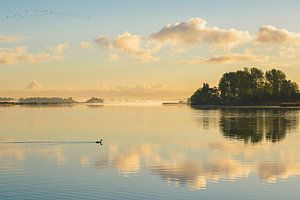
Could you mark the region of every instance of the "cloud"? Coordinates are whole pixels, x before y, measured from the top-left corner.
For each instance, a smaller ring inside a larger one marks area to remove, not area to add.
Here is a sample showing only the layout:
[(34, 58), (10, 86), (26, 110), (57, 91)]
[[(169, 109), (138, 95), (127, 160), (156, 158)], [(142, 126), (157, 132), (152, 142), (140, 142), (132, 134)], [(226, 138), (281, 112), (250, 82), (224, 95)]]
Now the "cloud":
[(25, 47), (16, 47), (14, 48), (0, 48), (0, 64), (8, 64), (27, 63), (35, 63), (45, 61), (51, 59), (56, 60), (60, 59), (59, 58), (55, 56), (51, 56), (50, 54), (46, 53), (33, 54), (27, 53), (27, 48)]
[(54, 46), (48, 47), (48, 48), (52, 53), (56, 54), (60, 54), (64, 53), (64, 51), (70, 47), (69, 43), (60, 43), (62, 44), (58, 44)]
[(81, 42), (80, 43), (80, 48), (83, 49), (90, 49), (92, 46), (90, 42), (83, 41)]
[(140, 46), (141, 38), (140, 36), (131, 34), (128, 32), (124, 32), (124, 33), (119, 35), (114, 41), (113, 43), (114, 47), (124, 52), (126, 52), (130, 54), (134, 54), (134, 53), (139, 51), (140, 50)]
[(26, 89), (31, 90), (41, 90), (43, 88), (42, 85), (42, 84), (35, 80), (31, 81), (27, 86)]
[(289, 32), (288, 30), (284, 29), (279, 29), (275, 27), (270, 25), (268, 25), (260, 27), (258, 33), (257, 33), (255, 41), (259, 43), (265, 43), (284, 44), (299, 45), (300, 43), (300, 35), (299, 33)]
[(267, 61), (269, 57), (267, 56), (262, 55), (244, 54), (231, 54), (229, 55), (225, 55), (209, 57), (198, 59), (193, 59), (181, 61), (180, 63), (189, 64), (214, 64), (218, 63), (223, 64), (230, 64), (238, 62), (260, 62)]
[(19, 36), (5, 35), (0, 35), (0, 42), (7, 42), (11, 43), (16, 42), (22, 39), (23, 38)]
[(132, 57), (136, 60), (145, 62), (159, 60), (151, 54), (153, 53), (152, 48), (144, 47), (142, 45), (142, 38), (141, 36), (132, 34), (128, 32), (124, 32), (124, 33), (119, 35), (111, 41), (109, 41), (106, 37), (101, 35), (96, 38), (95, 37), (95, 42), (100, 46), (105, 49), (109, 49), (111, 52), (109, 56), (109, 60), (113, 61), (116, 60), (116, 51), (119, 52), (123, 53)]
[(114, 53), (109, 53), (107, 56), (108, 60), (111, 61), (116, 61), (118, 59), (118, 55)]
[(99, 36), (94, 39), (94, 40), (100, 47), (105, 48), (109, 48), (109, 44), (110, 46), (108, 38), (102, 35), (99, 35)]
[(101, 91), (109, 91), (110, 89), (110, 88), (107, 84), (103, 83), (102, 83), (98, 85), (97, 89)]
[(193, 18), (187, 21), (168, 25), (164, 27), (159, 31), (150, 35), (150, 38), (160, 43), (168, 43), (190, 45), (196, 45), (204, 43), (207, 43), (210, 47), (214, 47), (229, 48), (241, 43), (247, 42), (250, 38), (250, 34), (246, 31), (242, 31), (234, 29), (221, 29), (217, 27), (207, 27), (206, 24), (207, 23), (204, 19), (198, 18)]

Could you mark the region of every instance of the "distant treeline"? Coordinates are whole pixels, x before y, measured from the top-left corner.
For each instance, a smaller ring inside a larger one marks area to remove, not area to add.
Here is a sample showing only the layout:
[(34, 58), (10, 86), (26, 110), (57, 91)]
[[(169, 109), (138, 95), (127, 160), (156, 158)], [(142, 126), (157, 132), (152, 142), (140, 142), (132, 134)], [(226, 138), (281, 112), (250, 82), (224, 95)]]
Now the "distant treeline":
[(44, 97), (32, 97), (28, 98), (22, 98), (18, 100), (18, 103), (21, 104), (68, 104), (75, 103), (77, 102), (73, 100), (72, 97), (67, 98), (51, 97), (52, 98)]
[(0, 104), (20, 105), (25, 104), (64, 104), (83, 103), (104, 103), (104, 99), (98, 98), (93, 97), (84, 102), (78, 102), (72, 99), (74, 98), (70, 97), (68, 98), (52, 97), (37, 97), (21, 98), (17, 100), (13, 98), (1, 97), (0, 98)]
[(286, 79), (285, 73), (279, 70), (273, 69), (264, 73), (262, 70), (255, 68), (244, 68), (244, 70), (239, 70), (235, 72), (226, 72), (220, 79), (218, 87), (210, 87), (208, 83), (203, 83), (203, 87), (194, 92), (190, 99), (191, 105), (277, 105), (284, 102), (296, 102), (300, 100), (299, 89), (297, 83)]
[(14, 98), (6, 97), (0, 97), (0, 101), (11, 101), (16, 100)]

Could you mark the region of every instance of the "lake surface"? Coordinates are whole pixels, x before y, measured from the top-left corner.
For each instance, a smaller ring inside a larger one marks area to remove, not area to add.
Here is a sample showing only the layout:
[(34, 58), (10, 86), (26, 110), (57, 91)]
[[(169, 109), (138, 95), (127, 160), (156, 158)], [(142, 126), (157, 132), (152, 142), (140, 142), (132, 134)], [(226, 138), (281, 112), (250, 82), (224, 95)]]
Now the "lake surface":
[[(194, 109), (187, 106), (170, 106), (148, 105), (112, 106), (56, 106), (33, 107), (27, 106), (0, 107), (0, 199), (147, 199), (256, 199), (288, 200), (299, 199), (300, 171), (300, 109), (268, 108), (202, 109)], [(103, 146), (94, 142), (103, 138)]]

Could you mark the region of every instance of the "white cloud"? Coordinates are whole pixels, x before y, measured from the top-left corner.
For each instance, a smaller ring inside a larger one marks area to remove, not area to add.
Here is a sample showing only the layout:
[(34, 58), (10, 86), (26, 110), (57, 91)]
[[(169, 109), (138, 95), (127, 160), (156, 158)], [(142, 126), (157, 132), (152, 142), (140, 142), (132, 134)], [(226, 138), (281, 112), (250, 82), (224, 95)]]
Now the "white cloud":
[(118, 59), (118, 55), (114, 53), (109, 53), (107, 56), (108, 60), (111, 61), (116, 61)]
[(300, 35), (299, 33), (289, 32), (288, 30), (284, 29), (279, 29), (271, 25), (261, 26), (257, 34), (256, 38), (256, 42), (261, 43), (265, 43), (284, 44), (299, 45), (300, 43)]
[(134, 53), (139, 51), (140, 49), (141, 38), (140, 36), (131, 34), (127, 32), (124, 32), (124, 33), (120, 35), (115, 39), (113, 43), (114, 47), (122, 51), (130, 54), (134, 54)]
[(45, 61), (50, 59), (55, 60), (59, 59), (56, 57), (54, 57), (47, 53), (31, 54), (27, 52), (27, 48), (25, 47), (16, 47), (14, 48), (0, 48), (0, 64), (8, 64), (27, 63), (35, 63)]
[(246, 31), (242, 31), (234, 29), (223, 29), (216, 27), (207, 27), (206, 24), (207, 23), (204, 19), (198, 18), (193, 18), (189, 20), (184, 22), (174, 24), (170, 24), (164, 27), (159, 31), (150, 35), (150, 38), (160, 43), (168, 43), (190, 45), (197, 45), (203, 43), (207, 43), (210, 47), (214, 47), (229, 48), (241, 43), (247, 42), (250, 38), (250, 34)]
[(60, 43), (62, 44), (58, 44), (54, 46), (48, 47), (48, 48), (52, 53), (56, 54), (60, 54), (64, 53), (64, 51), (70, 47), (69, 43)]
[(7, 35), (0, 35), (0, 42), (11, 42), (9, 43), (14, 42), (16, 42), (22, 39), (23, 38), (19, 36)]
[(94, 40), (100, 47), (105, 48), (109, 48), (109, 42), (108, 38), (102, 35), (99, 35), (99, 36), (94, 39)]
[(95, 41), (96, 42), (103, 48), (109, 49), (112, 52), (108, 55), (109, 59), (109, 60), (113, 61), (117, 59), (115, 51), (118, 51), (130, 56), (136, 59), (134, 60), (147, 62), (148, 61), (154, 61), (158, 59), (152, 55), (153, 51), (152, 48), (147, 48), (149, 47), (142, 46), (142, 38), (141, 36), (132, 34), (128, 32), (124, 32), (124, 33), (119, 35), (110, 42), (106, 37), (101, 35), (96, 38)]
[(181, 61), (181, 63), (190, 64), (216, 64), (214, 63), (229, 64), (239, 62), (259, 62), (266, 61), (268, 60), (268, 56), (261, 55), (245, 54), (232, 54), (228, 55), (225, 55), (209, 57), (197, 59), (193, 59)]
[(90, 42), (83, 41), (81, 42), (80, 43), (80, 48), (83, 49), (90, 49), (92, 46)]
[(35, 80), (31, 81), (27, 86), (26, 89), (33, 90), (41, 90), (43, 88), (42, 85), (42, 84)]

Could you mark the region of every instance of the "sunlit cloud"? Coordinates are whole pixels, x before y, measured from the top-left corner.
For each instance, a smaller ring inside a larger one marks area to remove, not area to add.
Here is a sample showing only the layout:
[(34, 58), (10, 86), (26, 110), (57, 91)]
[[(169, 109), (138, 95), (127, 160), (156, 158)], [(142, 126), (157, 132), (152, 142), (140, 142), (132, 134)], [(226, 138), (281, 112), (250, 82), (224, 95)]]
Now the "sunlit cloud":
[(86, 41), (82, 41), (81, 43), (80, 41), (80, 48), (83, 49), (89, 49), (93, 46), (92, 45), (91, 43)]
[[(240, 30), (232, 28), (226, 29), (217, 27), (207, 26), (207, 21), (201, 18), (191, 18), (190, 20), (164, 26), (158, 31), (148, 35), (144, 36), (133, 34), (127, 31), (112, 38), (100, 35), (94, 39), (97, 44), (108, 52), (107, 59), (110, 61), (122, 60), (122, 54), (131, 57), (135, 60), (145, 62), (154, 61), (158, 61), (164, 52), (171, 54), (184, 54), (197, 48), (208, 48), (207, 52), (223, 51), (227, 51), (228, 55), (213, 55), (209, 57), (197, 59), (184, 59), (183, 62), (176, 63), (193, 64), (213, 63), (228, 64), (246, 62), (266, 62), (270, 58), (275, 56), (271, 53), (277, 52), (281, 55), (288, 51), (294, 53), (299, 51), (292, 49), (271, 49), (265, 52), (269, 55), (255, 55), (252, 51), (255, 46), (256, 54), (261, 54), (261, 48), (257, 44), (268, 44), (268, 43), (286, 45), (296, 45), (300, 44), (300, 34), (283, 29), (278, 29), (273, 26), (263, 26), (259, 28), (258, 32), (255, 36), (251, 35), (247, 30)], [(234, 46), (242, 47), (239, 49), (235, 48), (236, 52), (232, 52)]]
[(28, 63), (36, 63), (45, 61), (50, 60), (56, 60), (60, 58), (52, 56), (48, 53), (31, 54), (27, 52), (27, 48), (22, 46), (21, 47), (9, 48), (0, 48), (0, 64), (9, 64)]
[(269, 25), (265, 26), (260, 27), (256, 37), (256, 42), (261, 43), (269, 43), (280, 44), (299, 45), (300, 43), (300, 34), (298, 33), (291, 32), (285, 29), (279, 29), (273, 26)]
[(111, 62), (116, 60), (118, 56), (117, 56), (116, 52), (119, 52), (129, 56), (133, 58), (134, 60), (143, 62), (154, 61), (158, 60), (158, 58), (154, 56), (153, 57), (153, 53), (152, 49), (145, 46), (142, 46), (143, 41), (144, 42), (141, 36), (132, 34), (128, 32), (124, 32), (124, 33), (119, 35), (116, 37), (111, 41), (106, 37), (102, 35), (101, 35), (96, 38), (95, 37), (95, 42), (101, 47), (110, 51), (112, 51), (108, 54), (108, 58)]
[(172, 43), (176, 44), (193, 45), (191, 46), (198, 45), (204, 43), (208, 44), (211, 47), (229, 48), (247, 41), (250, 39), (250, 34), (246, 31), (242, 31), (234, 29), (223, 29), (216, 27), (210, 27), (206, 26), (207, 22), (206, 20), (199, 18), (192, 18), (190, 20), (174, 24), (170, 24), (164, 27), (159, 31), (150, 35), (150, 38), (158, 42), (163, 43)]
[(192, 59), (181, 61), (181, 63), (188, 64), (214, 64), (218, 63), (223, 64), (229, 64), (243, 62), (260, 62), (267, 61), (269, 57), (267, 56), (262, 55), (244, 54), (231, 54), (229, 55), (225, 55), (209, 57), (197, 59)]
[(100, 47), (105, 48), (109, 48), (110, 42), (109, 44), (109, 39), (106, 37), (102, 35), (97, 36), (94, 40)]
[(9, 35), (0, 35), (0, 42), (4, 42), (11, 43), (17, 42), (23, 39), (22, 38), (21, 36)]
[(64, 53), (65, 50), (69, 48), (70, 48), (70, 47), (69, 43), (60, 43), (62, 44), (58, 44), (54, 46), (48, 47), (48, 48), (52, 53), (56, 54), (60, 54)]
[(111, 61), (116, 61), (118, 59), (118, 55), (114, 53), (109, 53), (107, 56), (108, 60)]

